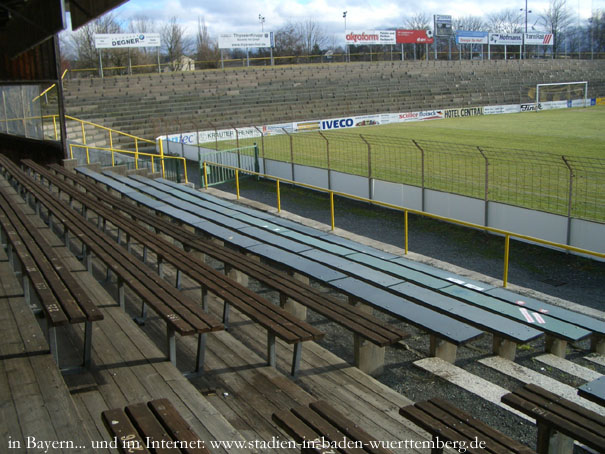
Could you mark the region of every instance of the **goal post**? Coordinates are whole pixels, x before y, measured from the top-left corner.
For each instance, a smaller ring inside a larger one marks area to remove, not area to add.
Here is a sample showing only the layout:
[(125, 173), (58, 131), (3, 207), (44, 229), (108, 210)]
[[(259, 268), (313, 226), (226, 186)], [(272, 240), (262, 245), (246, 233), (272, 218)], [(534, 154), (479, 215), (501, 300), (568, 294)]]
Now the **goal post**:
[[(590, 105), (588, 99), (588, 81), (579, 81), (577, 82), (545, 83), (536, 85), (536, 104), (539, 106), (549, 102), (565, 101), (571, 107), (586, 107)], [(541, 110), (537, 107), (536, 111)]]

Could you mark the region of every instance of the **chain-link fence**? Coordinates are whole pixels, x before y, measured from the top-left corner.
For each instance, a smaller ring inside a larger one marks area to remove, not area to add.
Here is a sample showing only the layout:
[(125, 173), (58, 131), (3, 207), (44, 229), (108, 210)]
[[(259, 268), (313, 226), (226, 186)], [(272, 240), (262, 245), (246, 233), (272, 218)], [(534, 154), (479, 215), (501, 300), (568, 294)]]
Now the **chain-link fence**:
[[(594, 221), (605, 222), (605, 159), (565, 156), (534, 151), (469, 145), (434, 141), (337, 132), (306, 132), (293, 134), (284, 130), (284, 134), (262, 136), (251, 139), (237, 140), (237, 147), (258, 143), (261, 158), (271, 159), (322, 168), (382, 180), (446, 192)], [(204, 144), (214, 148), (224, 149), (236, 146), (236, 140)]]

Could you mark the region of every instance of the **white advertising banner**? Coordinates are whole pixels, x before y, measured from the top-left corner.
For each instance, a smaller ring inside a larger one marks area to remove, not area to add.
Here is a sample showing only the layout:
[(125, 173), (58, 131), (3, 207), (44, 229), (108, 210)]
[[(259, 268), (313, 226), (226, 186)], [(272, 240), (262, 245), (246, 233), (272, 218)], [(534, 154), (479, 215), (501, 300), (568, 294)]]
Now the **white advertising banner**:
[(157, 47), (161, 46), (160, 33), (129, 33), (127, 34), (94, 34), (95, 48), (99, 49), (110, 48), (148, 47)]
[(489, 44), (494, 45), (523, 45), (523, 33), (489, 33)]
[(525, 45), (541, 45), (552, 46), (554, 41), (553, 34), (545, 33), (527, 33), (524, 35)]
[(396, 30), (388, 31), (345, 31), (345, 42), (349, 45), (364, 45), (368, 44), (379, 45), (392, 45), (396, 44)]
[(517, 104), (518, 105), (505, 105), (489, 106), (485, 106), (483, 110), (484, 115), (502, 114), (517, 113), (521, 112), (521, 106)]
[(264, 32), (262, 33), (242, 33), (220, 34), (218, 41), (220, 49), (231, 49), (254, 48), (265, 48), (274, 47), (274, 43), (273, 32)]

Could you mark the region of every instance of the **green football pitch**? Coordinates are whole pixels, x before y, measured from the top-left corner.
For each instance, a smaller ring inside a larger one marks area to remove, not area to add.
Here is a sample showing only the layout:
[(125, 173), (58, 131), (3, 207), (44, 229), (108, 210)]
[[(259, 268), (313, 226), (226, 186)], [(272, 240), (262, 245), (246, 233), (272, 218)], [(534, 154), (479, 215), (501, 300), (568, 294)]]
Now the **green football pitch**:
[[(571, 196), (571, 216), (605, 222), (605, 106), (591, 107), (413, 122), (326, 131), (276, 135), (239, 141), (240, 148), (258, 142), (260, 157), (311, 166), (442, 191), (565, 215), (569, 210)], [(220, 150), (233, 149), (236, 145), (235, 141), (218, 142)], [(215, 143), (204, 144), (213, 148)]]

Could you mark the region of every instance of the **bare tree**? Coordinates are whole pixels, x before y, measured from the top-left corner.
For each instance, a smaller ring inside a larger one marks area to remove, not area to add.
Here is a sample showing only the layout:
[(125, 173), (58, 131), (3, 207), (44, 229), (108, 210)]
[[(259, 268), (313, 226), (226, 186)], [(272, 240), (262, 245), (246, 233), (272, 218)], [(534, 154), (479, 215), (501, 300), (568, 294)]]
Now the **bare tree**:
[(408, 29), (415, 30), (427, 30), (431, 29), (431, 18), (425, 13), (421, 12), (409, 17), (405, 21), (405, 25)]
[[(99, 50), (95, 48), (94, 34), (105, 34), (118, 33), (122, 32), (122, 27), (114, 14), (109, 13), (87, 24), (67, 37), (64, 42), (67, 48), (67, 52), (75, 61), (74, 63), (76, 68), (88, 68), (97, 66), (99, 59)], [(113, 66), (121, 66), (126, 61), (127, 55), (127, 51), (115, 49), (105, 54)]]
[[(128, 31), (132, 33), (150, 33), (157, 32), (157, 26), (154, 20), (145, 15), (138, 15), (130, 18), (128, 25)], [(136, 48), (130, 49), (130, 52), (133, 65), (141, 64), (151, 65), (154, 61), (157, 53), (157, 49), (144, 47), (142, 48)]]
[(302, 52), (302, 38), (299, 29), (296, 24), (292, 22), (289, 22), (275, 32), (275, 53), (280, 56), (293, 55), (300, 55)]
[(559, 51), (560, 43), (563, 42), (562, 36), (571, 25), (573, 20), (573, 16), (567, 5), (567, 0), (551, 0), (549, 8), (540, 15), (540, 22), (545, 27), (553, 34), (553, 52), (555, 57)]
[(470, 31), (485, 31), (487, 27), (484, 21), (481, 17), (475, 16), (464, 16), (466, 17), (457, 18), (453, 20), (453, 27), (455, 30)]
[(168, 62), (169, 62), (173, 71), (179, 66), (179, 61), (189, 49), (189, 44), (185, 34), (185, 30), (177, 21), (177, 17), (172, 17), (168, 23), (163, 26), (160, 32), (161, 37), (163, 54)]
[(487, 16), (487, 23), (488, 31), (496, 33), (519, 33), (523, 31), (524, 17), (520, 9), (509, 8), (511, 9), (505, 9)]
[(210, 36), (204, 17), (198, 17), (198, 28), (196, 36), (196, 60), (202, 62), (202, 67), (217, 67), (219, 58), (219, 51), (217, 42)]
[(321, 51), (321, 48), (326, 46), (328, 39), (324, 28), (314, 19), (309, 18), (303, 21), (302, 21), (297, 24), (298, 34), (300, 38), (303, 54), (310, 55)]

